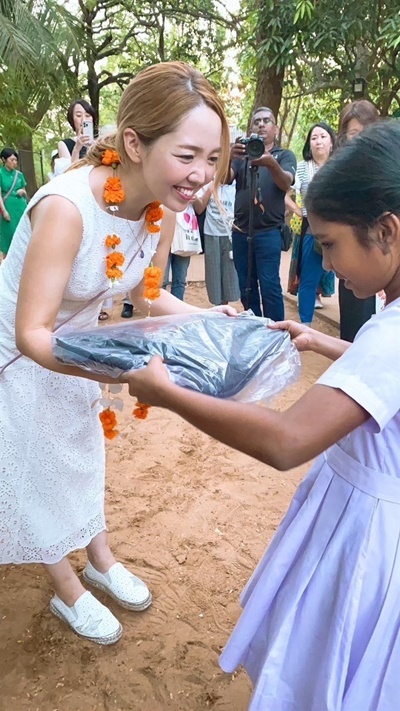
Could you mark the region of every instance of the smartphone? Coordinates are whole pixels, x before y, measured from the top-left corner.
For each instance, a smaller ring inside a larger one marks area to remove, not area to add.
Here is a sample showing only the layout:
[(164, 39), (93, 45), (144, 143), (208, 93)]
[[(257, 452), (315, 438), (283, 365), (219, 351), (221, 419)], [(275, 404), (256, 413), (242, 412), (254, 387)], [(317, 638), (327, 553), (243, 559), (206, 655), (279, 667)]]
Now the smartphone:
[(93, 121), (90, 121), (86, 119), (82, 121), (82, 131), (83, 135), (88, 136), (92, 142), (94, 140), (93, 123)]

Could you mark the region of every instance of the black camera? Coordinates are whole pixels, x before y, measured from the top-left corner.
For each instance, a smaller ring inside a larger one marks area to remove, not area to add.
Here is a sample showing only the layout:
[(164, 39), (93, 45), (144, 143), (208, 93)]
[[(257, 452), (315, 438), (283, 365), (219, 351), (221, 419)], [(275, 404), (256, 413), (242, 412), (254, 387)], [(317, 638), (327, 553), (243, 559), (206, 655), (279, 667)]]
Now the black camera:
[(258, 135), (253, 133), (248, 137), (241, 138), (239, 141), (245, 148), (246, 154), (250, 159), (254, 160), (259, 158), (264, 155), (265, 151), (264, 141)]

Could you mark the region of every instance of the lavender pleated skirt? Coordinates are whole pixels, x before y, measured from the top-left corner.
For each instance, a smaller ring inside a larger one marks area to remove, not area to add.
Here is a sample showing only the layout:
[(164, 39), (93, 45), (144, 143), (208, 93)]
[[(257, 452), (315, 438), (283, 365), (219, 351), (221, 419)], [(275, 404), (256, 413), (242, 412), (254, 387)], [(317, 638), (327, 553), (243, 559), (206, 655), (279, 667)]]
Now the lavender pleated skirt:
[(317, 460), (297, 491), (289, 509), (268, 549), (245, 589), (242, 597), (243, 613), (220, 659), (221, 668), (230, 673), (239, 665), (246, 667), (255, 687), (248, 711), (398, 711), (400, 703), (400, 479), (373, 470), (361, 465), (335, 445)]

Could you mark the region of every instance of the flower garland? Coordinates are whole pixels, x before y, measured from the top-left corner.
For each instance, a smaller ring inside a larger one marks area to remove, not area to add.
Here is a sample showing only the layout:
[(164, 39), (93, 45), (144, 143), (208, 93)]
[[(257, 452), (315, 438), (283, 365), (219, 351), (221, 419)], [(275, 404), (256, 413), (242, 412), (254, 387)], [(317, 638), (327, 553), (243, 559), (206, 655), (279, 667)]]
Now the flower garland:
[[(114, 216), (119, 209), (119, 205), (125, 200), (125, 194), (120, 179), (116, 174), (117, 168), (121, 161), (119, 155), (116, 150), (106, 149), (102, 156), (102, 165), (113, 167), (114, 175), (107, 178), (104, 186), (103, 199)], [(116, 249), (121, 243), (121, 239), (116, 233), (105, 236), (105, 247), (110, 250), (106, 257), (106, 263), (105, 272), (112, 288), (116, 281), (123, 279), (123, 272), (121, 268), (125, 262), (125, 255)], [(159, 297), (162, 278), (162, 270), (151, 263), (144, 271), (144, 283), (143, 298), (148, 302), (148, 316), (150, 316), (151, 303)], [(119, 435), (116, 413), (111, 408), (111, 401), (106, 397), (104, 401), (106, 407), (99, 415), (105, 437), (111, 440)], [(151, 236), (160, 232), (161, 227), (157, 223), (163, 219), (163, 210), (160, 202), (153, 202), (146, 207), (145, 219), (147, 234)], [(146, 419), (150, 406), (143, 403), (137, 402), (133, 412), (134, 417), (138, 419)], [(143, 249), (140, 249), (140, 258), (144, 257)], [(122, 408), (122, 400), (117, 403)], [(117, 386), (111, 386), (114, 391)]]

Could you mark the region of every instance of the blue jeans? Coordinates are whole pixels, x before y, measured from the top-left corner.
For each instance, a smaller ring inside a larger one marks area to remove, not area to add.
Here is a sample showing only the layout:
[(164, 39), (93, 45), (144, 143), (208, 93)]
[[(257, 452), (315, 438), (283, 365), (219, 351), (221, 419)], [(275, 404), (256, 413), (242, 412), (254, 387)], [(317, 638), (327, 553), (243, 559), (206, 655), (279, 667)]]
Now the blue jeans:
[(316, 295), (319, 283), (324, 271), (322, 264), (322, 255), (317, 253), (314, 249), (314, 238), (311, 234), (307, 233), (303, 239), (301, 255), (300, 272), (300, 281), (298, 291), (298, 304), (300, 319), (302, 323), (311, 323), (313, 319)]
[(254, 235), (253, 243), (252, 268), (251, 277), (250, 292), (247, 294), (248, 255), (248, 246), (247, 235), (236, 231), (232, 232), (232, 242), (234, 262), (238, 276), (242, 304), (245, 309), (251, 309), (255, 315), (267, 317), (277, 321), (284, 320), (284, 305), (279, 271), (281, 258), (281, 231), (276, 228)]
[(186, 281), (187, 273), (190, 261), (190, 257), (185, 257), (170, 253), (164, 277), (163, 288), (166, 288), (169, 282), (170, 268), (172, 272), (171, 294), (183, 301), (184, 299), (184, 294), (186, 286)]

